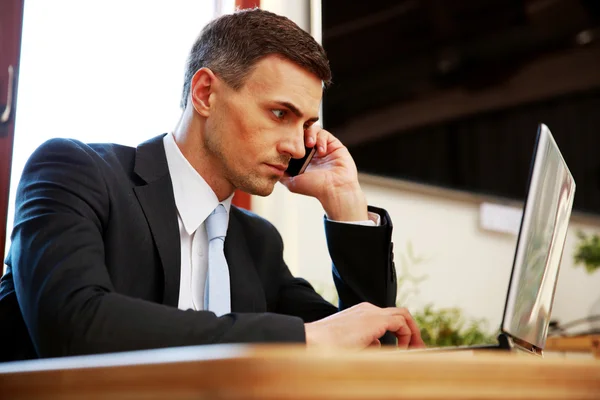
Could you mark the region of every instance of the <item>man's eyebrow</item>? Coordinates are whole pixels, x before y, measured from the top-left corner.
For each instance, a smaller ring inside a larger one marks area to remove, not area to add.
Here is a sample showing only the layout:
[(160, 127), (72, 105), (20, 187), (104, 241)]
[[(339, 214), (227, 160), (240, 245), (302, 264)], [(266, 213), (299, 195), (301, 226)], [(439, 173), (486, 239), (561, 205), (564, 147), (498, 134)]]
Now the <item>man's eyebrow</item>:
[[(304, 118), (304, 115), (296, 106), (289, 102), (285, 101), (276, 101), (276, 103), (283, 106), (287, 108), (291, 111), (299, 118)], [(317, 122), (319, 119), (319, 117), (312, 117), (306, 122)]]

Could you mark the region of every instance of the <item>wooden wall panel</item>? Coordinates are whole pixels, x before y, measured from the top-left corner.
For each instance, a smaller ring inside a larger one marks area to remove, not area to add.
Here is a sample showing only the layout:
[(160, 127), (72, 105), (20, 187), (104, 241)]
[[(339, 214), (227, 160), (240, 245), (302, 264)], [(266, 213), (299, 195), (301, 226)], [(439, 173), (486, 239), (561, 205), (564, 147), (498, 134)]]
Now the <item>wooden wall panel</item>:
[(16, 109), (16, 103), (20, 50), (24, 0), (1, 0), (0, 5), (0, 260), (4, 259), (4, 247), (6, 240), (7, 227), (6, 227), (13, 145)]

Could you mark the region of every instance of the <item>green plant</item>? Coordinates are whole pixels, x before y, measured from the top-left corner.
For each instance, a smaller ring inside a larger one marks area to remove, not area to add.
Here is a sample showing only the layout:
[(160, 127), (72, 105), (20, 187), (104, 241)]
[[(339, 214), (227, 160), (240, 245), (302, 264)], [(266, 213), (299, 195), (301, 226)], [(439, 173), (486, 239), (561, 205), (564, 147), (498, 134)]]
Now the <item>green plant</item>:
[(580, 240), (577, 246), (574, 258), (576, 265), (584, 265), (587, 272), (591, 274), (600, 268), (600, 238), (598, 234), (587, 235), (582, 232), (578, 232), (577, 235)]
[(467, 320), (459, 308), (448, 308), (434, 309), (432, 305), (427, 305), (424, 309), (412, 314), (421, 330), (421, 334), (424, 341), (428, 346), (437, 346), (435, 347), (466, 345), (481, 344), (491, 344), (496, 342), (496, 336), (487, 332), (487, 321), (483, 319), (473, 319)]
[[(430, 303), (423, 309), (413, 311), (413, 316), (420, 328), (423, 339), (428, 346), (448, 346), (495, 343), (495, 335), (488, 332), (486, 319), (475, 319), (467, 320), (459, 308), (446, 308), (434, 309)], [(408, 241), (405, 250), (399, 254), (400, 264), (397, 273), (398, 294), (396, 304), (400, 307), (405, 307), (412, 295), (419, 295), (419, 285), (429, 277), (425, 274), (417, 275), (410, 273), (417, 267), (427, 262), (428, 258), (415, 254), (412, 243)]]

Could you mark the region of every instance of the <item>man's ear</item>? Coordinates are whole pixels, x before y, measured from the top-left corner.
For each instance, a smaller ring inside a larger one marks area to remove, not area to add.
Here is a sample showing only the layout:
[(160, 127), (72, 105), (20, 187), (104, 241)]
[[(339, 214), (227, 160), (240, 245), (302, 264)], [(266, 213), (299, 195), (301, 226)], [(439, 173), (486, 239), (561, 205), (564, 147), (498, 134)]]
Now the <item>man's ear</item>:
[(196, 72), (192, 78), (190, 91), (192, 104), (197, 113), (204, 117), (208, 117), (210, 113), (211, 103), (211, 99), (210, 95), (213, 93), (214, 85), (217, 79), (214, 73), (208, 68), (201, 68)]

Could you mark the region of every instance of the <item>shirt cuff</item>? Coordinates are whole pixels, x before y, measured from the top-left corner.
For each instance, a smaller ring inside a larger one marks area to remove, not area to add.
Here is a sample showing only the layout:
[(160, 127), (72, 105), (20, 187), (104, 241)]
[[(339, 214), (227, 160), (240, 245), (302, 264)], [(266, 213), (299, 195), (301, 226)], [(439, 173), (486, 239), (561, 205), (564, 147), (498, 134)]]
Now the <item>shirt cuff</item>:
[(355, 225), (372, 226), (380, 226), (381, 224), (381, 218), (379, 214), (372, 212), (368, 212), (368, 220), (360, 221), (338, 221), (330, 220), (328, 217), (328, 221), (338, 223), (351, 224)]

